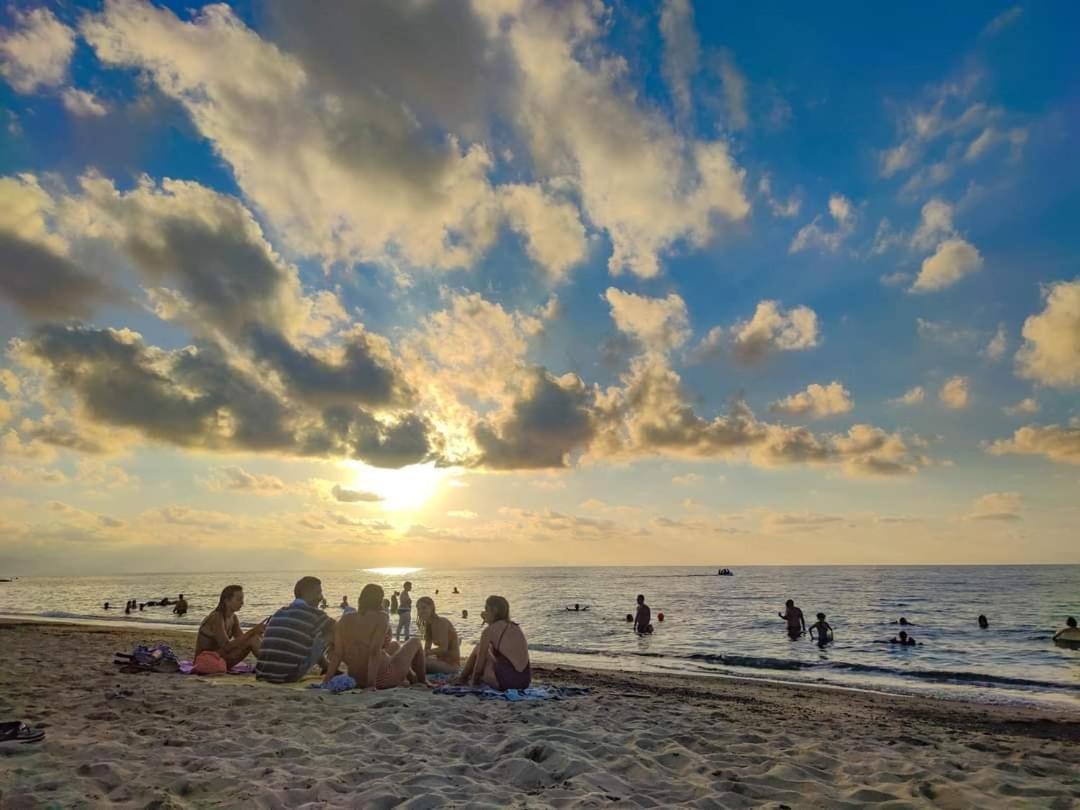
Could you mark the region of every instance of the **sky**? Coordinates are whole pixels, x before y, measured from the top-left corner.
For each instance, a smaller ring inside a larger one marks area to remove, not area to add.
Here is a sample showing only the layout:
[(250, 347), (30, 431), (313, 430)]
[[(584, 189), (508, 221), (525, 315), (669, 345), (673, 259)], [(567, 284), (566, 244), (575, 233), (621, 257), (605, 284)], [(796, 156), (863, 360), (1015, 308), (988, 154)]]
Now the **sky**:
[(402, 566), (1080, 563), (1080, 161), (1080, 7), (1074, 3), (814, 4), (480, 0), (207, 4), (111, 1), (6, 4), (0, 22), (0, 575)]

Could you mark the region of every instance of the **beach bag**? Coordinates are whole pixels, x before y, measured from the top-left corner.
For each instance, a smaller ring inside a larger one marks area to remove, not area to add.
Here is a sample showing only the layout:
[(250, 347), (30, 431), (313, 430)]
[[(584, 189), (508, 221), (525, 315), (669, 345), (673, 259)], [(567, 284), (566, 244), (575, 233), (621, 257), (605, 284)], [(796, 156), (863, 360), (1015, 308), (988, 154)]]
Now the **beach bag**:
[(179, 671), (179, 663), (174, 653), (168, 645), (162, 643), (151, 647), (144, 645), (136, 645), (130, 654), (120, 653), (115, 653), (114, 664), (120, 667), (122, 672), (161, 672), (174, 673)]
[(499, 689), (503, 691), (514, 689), (522, 690), (528, 688), (531, 682), (531, 663), (527, 664), (525, 668), (519, 672), (512, 663), (499, 649), (502, 639), (512, 623), (508, 623), (496, 644), (492, 649), (494, 660), (494, 671)]
[(218, 675), (227, 673), (227, 663), (218, 653), (210, 651), (203, 651), (194, 660), (191, 672), (197, 675)]

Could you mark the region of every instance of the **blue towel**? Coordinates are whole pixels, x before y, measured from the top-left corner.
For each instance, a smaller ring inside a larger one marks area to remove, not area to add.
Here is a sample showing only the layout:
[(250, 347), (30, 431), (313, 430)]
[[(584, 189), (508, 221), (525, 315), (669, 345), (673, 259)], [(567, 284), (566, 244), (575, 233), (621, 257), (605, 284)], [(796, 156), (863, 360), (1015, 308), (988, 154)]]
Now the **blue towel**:
[(320, 682), (311, 684), (309, 688), (313, 688), (326, 689), (333, 693), (339, 693), (357, 688), (357, 683), (351, 676), (344, 674), (339, 674), (332, 678), (328, 682), (324, 683)]
[(499, 691), (487, 686), (448, 686), (436, 687), (433, 692), (437, 694), (456, 696), (474, 695), (481, 699), (488, 700), (503, 700), (512, 702), (529, 701), (558, 700), (590, 694), (590, 689), (583, 687), (565, 687), (537, 686), (529, 687), (523, 690), (512, 689), (504, 691)]

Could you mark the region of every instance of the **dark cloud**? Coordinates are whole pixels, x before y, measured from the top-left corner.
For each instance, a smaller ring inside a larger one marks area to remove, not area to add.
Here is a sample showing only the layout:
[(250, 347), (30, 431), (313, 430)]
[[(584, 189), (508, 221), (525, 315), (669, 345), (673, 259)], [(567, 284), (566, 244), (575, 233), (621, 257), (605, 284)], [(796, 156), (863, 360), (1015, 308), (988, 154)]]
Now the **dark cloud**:
[(9, 300), (25, 314), (38, 318), (65, 318), (87, 315), (95, 304), (114, 295), (109, 287), (96, 278), (85, 273), (70, 259), (34, 242), (0, 230), (0, 296)]
[[(306, 71), (338, 96), (350, 99), (360, 108), (371, 108), (378, 100), (408, 98), (410, 108), (423, 119), (438, 121), (443, 125), (463, 126), (485, 119), (488, 105), (506, 90), (507, 78), (513, 75), (509, 68), (496, 69), (505, 56), (497, 51), (469, 0), (445, 0), (441, 2), (401, 2), (397, 0), (374, 0), (353, 6), (324, 2), (293, 3), (286, 0), (273, 0), (268, 7), (271, 35), (303, 63)], [(388, 140), (369, 133), (371, 139), (386, 144)], [(353, 129), (359, 134), (370, 127)]]
[(256, 357), (269, 365), (280, 374), (287, 386), (299, 397), (318, 406), (353, 404), (384, 406), (403, 399), (407, 396), (403, 383), (375, 352), (369, 337), (362, 333), (350, 336), (342, 347), (343, 359), (336, 363), (322, 358), (309, 351), (295, 347), (281, 334), (261, 327), (250, 329), (250, 344)]
[(335, 484), (331, 491), (334, 498), (339, 501), (347, 503), (364, 502), (378, 502), (385, 499), (376, 493), (345, 488)]
[[(322, 412), (306, 410), (283, 398), (256, 377), (236, 367), (213, 345), (166, 351), (146, 345), (139, 336), (132, 332), (51, 325), (41, 328), (19, 346), (21, 351), (47, 367), (54, 384), (75, 394), (85, 415), (96, 423), (134, 429), (151, 439), (183, 447), (223, 451), (236, 449), (302, 455), (352, 457), (380, 467), (398, 467), (427, 460), (435, 451), (429, 422), (412, 413), (381, 421), (359, 408), (340, 407)], [(35, 437), (68, 447), (59, 437), (42, 435)]]
[(483, 422), (476, 427), (474, 435), (481, 452), (480, 465), (496, 469), (530, 469), (566, 467), (570, 453), (587, 445), (595, 433), (590, 404), (590, 392), (579, 378), (569, 374), (557, 379), (544, 369), (534, 368), (506, 417), (496, 424)]

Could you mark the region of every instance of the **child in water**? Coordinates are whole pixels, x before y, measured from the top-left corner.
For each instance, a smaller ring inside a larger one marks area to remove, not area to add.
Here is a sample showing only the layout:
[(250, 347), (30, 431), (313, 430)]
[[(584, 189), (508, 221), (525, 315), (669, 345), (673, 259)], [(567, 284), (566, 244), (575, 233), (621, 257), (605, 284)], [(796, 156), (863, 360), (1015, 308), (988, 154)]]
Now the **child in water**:
[(809, 635), (811, 640), (815, 640), (815, 631), (817, 631), (817, 636), (816, 640), (819, 646), (823, 647), (827, 644), (833, 641), (833, 629), (826, 621), (826, 614), (819, 612), (816, 615), (818, 621), (809, 627)]

